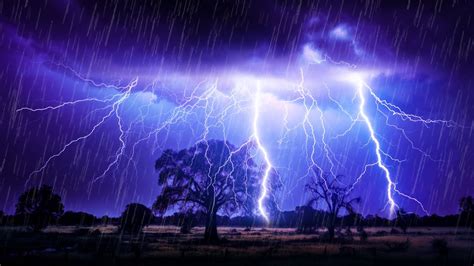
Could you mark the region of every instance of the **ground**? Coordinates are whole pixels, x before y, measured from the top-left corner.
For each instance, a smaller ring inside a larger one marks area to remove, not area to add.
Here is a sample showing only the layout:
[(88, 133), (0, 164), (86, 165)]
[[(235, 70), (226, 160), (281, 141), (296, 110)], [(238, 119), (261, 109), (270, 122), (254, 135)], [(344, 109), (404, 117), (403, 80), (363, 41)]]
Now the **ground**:
[[(255, 228), (248, 230), (241, 228), (218, 228), (222, 242), (213, 246), (202, 243), (203, 228), (194, 228), (190, 234), (180, 234), (178, 227), (152, 226), (146, 227), (143, 234), (135, 236), (117, 234), (115, 226), (89, 228), (67, 227), (49, 227), (42, 233), (30, 233), (21, 228), (0, 228), (0, 265), (24, 264), (39, 265), (82, 265), (86, 264), (145, 265), (175, 265), (179, 264), (190, 265), (216, 265), (221, 264), (242, 266), (250, 264), (269, 265), (385, 265), (474, 265), (474, 232), (465, 229), (447, 228), (411, 228), (406, 235), (395, 232), (391, 232), (391, 228), (367, 228), (368, 240), (362, 242), (354, 228), (349, 234), (345, 229), (336, 244), (321, 240), (325, 237), (323, 229), (314, 234), (297, 234), (295, 229)], [(433, 249), (432, 243), (434, 239), (446, 239), (448, 249), (443, 251)]]

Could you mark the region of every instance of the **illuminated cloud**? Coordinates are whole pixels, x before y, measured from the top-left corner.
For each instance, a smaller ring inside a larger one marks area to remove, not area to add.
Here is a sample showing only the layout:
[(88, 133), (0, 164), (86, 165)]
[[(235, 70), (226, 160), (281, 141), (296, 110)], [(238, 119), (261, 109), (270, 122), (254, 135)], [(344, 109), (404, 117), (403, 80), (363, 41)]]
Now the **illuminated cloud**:
[(332, 29), (329, 34), (330, 37), (335, 39), (342, 40), (348, 40), (352, 38), (352, 37), (350, 34), (349, 29), (346, 25), (342, 24), (341, 24)]

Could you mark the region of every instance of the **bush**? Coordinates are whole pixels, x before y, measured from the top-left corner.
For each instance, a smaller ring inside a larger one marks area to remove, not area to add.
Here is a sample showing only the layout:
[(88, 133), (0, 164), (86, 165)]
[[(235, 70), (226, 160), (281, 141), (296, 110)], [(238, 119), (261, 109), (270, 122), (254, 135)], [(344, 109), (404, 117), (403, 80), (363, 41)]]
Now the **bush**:
[(385, 244), (387, 247), (389, 252), (400, 251), (404, 251), (408, 250), (408, 249), (411, 245), (411, 243), (409, 239), (407, 238), (405, 242), (386, 243)]
[(191, 233), (191, 229), (196, 226), (196, 221), (194, 218), (195, 214), (191, 212), (186, 212), (183, 217), (182, 222), (180, 229), (180, 233), (184, 234), (188, 234)]
[(362, 242), (366, 242), (368, 240), (368, 236), (367, 232), (363, 229), (359, 232), (360, 239)]
[(119, 231), (124, 232), (135, 234), (140, 233), (143, 227), (149, 225), (153, 217), (152, 210), (141, 204), (137, 203), (132, 203), (127, 205), (125, 209), (120, 218), (120, 222)]
[(390, 234), (399, 234), (402, 233), (398, 230), (394, 228), (392, 228), (390, 232)]
[(89, 233), (93, 236), (98, 236), (102, 234), (102, 232), (98, 229), (96, 229), (92, 231)]
[(83, 212), (79, 212), (67, 211), (60, 217), (58, 222), (60, 225), (64, 225), (68, 226), (73, 225), (87, 226), (91, 226), (95, 223), (96, 219), (96, 217), (91, 214), (90, 214)]
[(238, 230), (234, 229), (231, 229), (228, 234), (231, 235), (236, 236), (241, 235), (240, 231), (239, 233)]

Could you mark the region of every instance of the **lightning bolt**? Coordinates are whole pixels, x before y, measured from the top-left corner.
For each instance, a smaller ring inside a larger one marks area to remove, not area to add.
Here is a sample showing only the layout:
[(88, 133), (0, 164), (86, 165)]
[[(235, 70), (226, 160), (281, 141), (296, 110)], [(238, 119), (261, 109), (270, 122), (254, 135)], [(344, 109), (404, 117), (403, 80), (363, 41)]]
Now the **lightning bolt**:
[(258, 148), (262, 154), (266, 165), (262, 179), (261, 190), (260, 195), (258, 199), (258, 209), (263, 218), (269, 223), (269, 216), (265, 209), (264, 204), (265, 199), (268, 197), (268, 180), (273, 166), (272, 165), (270, 160), (269, 155), (266, 149), (262, 143), (260, 137), (258, 125), (260, 113), (261, 90), (260, 83), (258, 81), (255, 95), (254, 104), (253, 130), (253, 136), (255, 140), (256, 144)]
[[(187, 117), (201, 109), (204, 115), (203, 126), (204, 130), (196, 143), (204, 143), (207, 147), (207, 139), (211, 128), (216, 127), (222, 127), (224, 138), (226, 141), (226, 135), (224, 123), (224, 118), (231, 114), (230, 110), (235, 109), (234, 113), (237, 113), (245, 109), (245, 100), (237, 100), (236, 90), (232, 90), (229, 95), (222, 93), (218, 90), (218, 81), (214, 82), (208, 86), (204, 80), (196, 86), (190, 96), (180, 105), (176, 107), (168, 119), (155, 129), (151, 131), (144, 137), (134, 143), (132, 149), (132, 158), (135, 151), (135, 147), (142, 142), (149, 139), (155, 135), (155, 140), (159, 133), (177, 123), (186, 121)], [(259, 122), (261, 98), (261, 86), (257, 81), (255, 95), (248, 97), (253, 99), (253, 113), (252, 134), (236, 151), (232, 152), (223, 164), (218, 169), (222, 169), (229, 164), (233, 167), (232, 156), (253, 141), (256, 145), (258, 150), (262, 155), (265, 164), (261, 184), (260, 194), (257, 203), (259, 214), (264, 218), (267, 223), (270, 221), (269, 215), (265, 208), (264, 204), (269, 195), (268, 181), (273, 167), (267, 150), (263, 144), (260, 137), (258, 124)], [(222, 110), (218, 110), (215, 106), (215, 101), (217, 97), (225, 98), (230, 101), (229, 105)], [(249, 89), (243, 81), (239, 81), (236, 85), (236, 89), (242, 88), (246, 91), (250, 93), (251, 89)], [(209, 171), (207, 176), (211, 181), (207, 186), (214, 186), (215, 178)], [(207, 88), (201, 93), (197, 93), (198, 89), (202, 84)], [(208, 151), (206, 148), (205, 155), (209, 165), (213, 165), (211, 161), (208, 157)], [(216, 122), (211, 122), (212, 119), (216, 119)], [(232, 176), (232, 171), (228, 176)], [(100, 175), (100, 179), (105, 175)]]
[(371, 139), (375, 145), (375, 151), (377, 158), (377, 164), (380, 169), (384, 172), (385, 177), (387, 181), (387, 188), (386, 195), (387, 195), (390, 207), (390, 213), (394, 213), (393, 212), (396, 206), (399, 206), (395, 202), (393, 198), (393, 190), (396, 184), (392, 180), (390, 175), (390, 171), (388, 169), (384, 164), (382, 158), (382, 154), (379, 140), (376, 138), (374, 130), (371, 122), (365, 111), (365, 107), (366, 101), (364, 96), (362, 82), (357, 89), (360, 102), (359, 107), (359, 113), (365, 123), (370, 134)]
[[(136, 78), (126, 87), (124, 92), (103, 100), (96, 98), (89, 98), (66, 102), (55, 106), (49, 106), (41, 108), (36, 108), (24, 107), (17, 109), (17, 112), (23, 111), (40, 112), (50, 110), (56, 110), (68, 106), (70, 106), (86, 102), (97, 102), (106, 103), (113, 102), (105, 108), (110, 108), (110, 111), (100, 119), (98, 123), (93, 126), (92, 129), (85, 134), (72, 140), (67, 143), (57, 152), (50, 156), (43, 162), (39, 168), (30, 173), (24, 185), (27, 186), (33, 176), (45, 170), (52, 160), (60, 156), (71, 146), (79, 142), (87, 139), (96, 132), (96, 130), (102, 126), (107, 120), (113, 116), (117, 117), (119, 126), (122, 133), (120, 137), (120, 142), (122, 143), (122, 147), (116, 155), (116, 160), (110, 165), (108, 167), (105, 173), (117, 162), (119, 157), (123, 154), (123, 149), (124, 145), (123, 138), (123, 134), (121, 118), (118, 110), (125, 100), (129, 98), (132, 90), (137, 84), (139, 78)], [(103, 86), (102, 84), (98, 84), (98, 86)]]
[[(128, 158), (127, 171), (129, 166), (137, 167), (134, 161), (137, 146), (143, 142), (154, 139), (153, 152), (162, 148), (158, 140), (161, 133), (169, 133), (171, 126), (181, 123), (187, 124), (199, 143), (207, 143), (211, 130), (221, 129), (225, 142), (227, 138), (225, 119), (231, 115), (250, 110), (252, 117), (250, 135), (238, 149), (232, 152), (216, 173), (230, 164), (231, 170), (228, 176), (231, 180), (234, 169), (232, 156), (245, 147), (254, 143), (258, 154), (262, 157), (264, 165), (261, 178), (260, 191), (257, 201), (258, 212), (269, 224), (270, 218), (264, 202), (271, 196), (272, 191), (269, 183), (271, 172), (276, 167), (272, 164), (270, 152), (263, 143), (259, 125), (262, 111), (262, 100), (264, 96), (261, 83), (265, 80), (257, 80), (249, 89), (244, 79), (237, 81), (234, 88), (225, 93), (219, 90), (217, 80), (210, 82), (206, 79), (198, 83), (181, 101), (177, 100), (175, 106), (167, 115), (166, 119), (161, 120), (147, 130), (144, 125), (144, 117), (149, 114), (149, 109), (144, 113), (140, 107), (140, 116), (127, 126), (122, 116), (124, 102), (129, 99), (133, 89), (137, 86), (138, 78), (131, 81), (128, 85), (120, 87), (97, 82), (83, 76), (68, 66), (60, 65), (73, 73), (75, 77), (96, 87), (116, 89), (116, 93), (104, 99), (96, 98), (86, 98), (38, 108), (26, 107), (19, 108), (16, 112), (35, 112), (52, 111), (88, 102), (106, 105), (93, 110), (89, 115), (101, 110), (108, 110), (88, 132), (66, 143), (61, 149), (50, 156), (35, 170), (29, 174), (25, 187), (33, 176), (44, 171), (53, 160), (61, 155), (70, 147), (89, 138), (108, 120), (115, 119), (119, 134), (118, 147), (110, 158), (106, 168), (90, 181), (89, 194), (93, 184), (117, 169), (124, 158)], [(293, 99), (286, 101), (280, 100), (285, 104), (284, 131), (278, 143), (282, 143), (292, 129), (301, 128), (305, 136), (305, 150), (308, 167), (305, 175), (300, 180), (310, 175), (312, 171), (323, 173), (323, 166), (329, 165), (329, 172), (338, 182), (335, 170), (341, 165), (332, 149), (330, 141), (346, 135), (359, 123), (363, 123), (369, 134), (368, 144), (373, 143), (376, 161), (366, 164), (363, 170), (349, 189), (349, 193), (358, 184), (369, 168), (377, 166), (382, 171), (387, 184), (385, 191), (391, 215), (398, 206), (393, 196), (397, 195), (406, 198), (417, 203), (425, 213), (429, 213), (419, 200), (399, 190), (384, 160), (388, 159), (397, 163), (405, 162), (386, 152), (382, 146), (384, 138), (375, 131), (371, 117), (367, 110), (368, 99), (375, 102), (378, 113), (386, 118), (386, 125), (399, 131), (410, 144), (413, 149), (431, 158), (430, 155), (418, 148), (401, 127), (389, 123), (389, 116), (413, 123), (421, 123), (425, 126), (432, 124), (450, 127), (460, 126), (451, 120), (429, 119), (403, 111), (400, 107), (381, 98), (362, 79), (358, 78), (353, 100), (358, 102), (356, 114), (352, 114), (331, 95), (329, 87), (325, 84), (328, 98), (351, 122), (350, 126), (343, 132), (335, 136), (330, 136), (327, 131), (323, 108), (320, 105), (321, 99), (315, 97), (305, 85), (304, 69), (300, 67), (300, 82), (294, 85), (296, 95)], [(303, 117), (295, 127), (289, 127), (288, 106), (292, 103), (299, 103), (305, 111)], [(129, 150), (127, 146), (127, 138), (134, 127), (142, 128), (139, 136)], [(327, 56), (314, 61), (318, 64), (329, 63), (354, 68), (356, 66), (341, 62), (336, 62)], [(209, 168), (208, 177), (211, 181), (208, 186), (214, 186), (215, 177)], [(203, 126), (203, 132), (197, 136), (194, 131), (195, 125)], [(197, 121), (197, 115), (201, 113), (205, 118)], [(208, 162), (212, 167), (206, 148), (205, 155)], [(314, 113), (318, 114), (317, 119), (311, 119)], [(226, 104), (219, 103), (217, 99), (224, 100)], [(150, 108), (152, 101), (144, 107)], [(318, 160), (323, 160), (325, 164), (320, 164)], [(243, 90), (246, 94), (240, 95)]]
[[(416, 202), (427, 215), (429, 214), (421, 202), (415, 198), (408, 195), (398, 190), (396, 184), (392, 179), (390, 172), (387, 167), (383, 162), (382, 155), (384, 155), (392, 159), (394, 159), (382, 150), (380, 142), (377, 138), (376, 134), (371, 121), (365, 110), (366, 103), (366, 99), (364, 93), (364, 88), (368, 88), (371, 95), (379, 101), (379, 99), (367, 85), (364, 82), (360, 81), (357, 87), (357, 91), (359, 100), (359, 114), (362, 118), (369, 132), (371, 139), (375, 146), (375, 152), (377, 160), (377, 166), (383, 171), (385, 178), (387, 182), (386, 193), (388, 200), (388, 204), (390, 207), (390, 216), (394, 213), (395, 208), (399, 207), (393, 198), (394, 192), (404, 197)], [(406, 118), (416, 122), (421, 121), (413, 118), (420, 116), (411, 115), (404, 112), (400, 109), (396, 107), (399, 112), (392, 114), (397, 115), (401, 115)], [(385, 103), (384, 106), (395, 107), (395, 105)], [(365, 173), (367, 169), (367, 164), (366, 166), (363, 173)], [(362, 175), (356, 180), (357, 183)], [(431, 119), (428, 123), (432, 121), (432, 120)], [(439, 121), (437, 120), (433, 120), (434, 121)]]
[[(389, 123), (389, 117), (380, 108), (384, 108), (389, 114), (402, 120), (417, 123), (421, 123), (426, 127), (430, 124), (437, 124), (449, 127), (460, 126), (452, 120), (432, 119), (427, 119), (417, 115), (408, 113), (404, 111), (396, 105), (378, 97), (369, 85), (356, 75), (356, 81), (357, 85), (354, 97), (359, 100), (358, 112), (355, 116), (351, 115), (338, 101), (331, 96), (329, 88), (325, 85), (328, 92), (328, 97), (351, 121), (350, 126), (342, 133), (331, 138), (333, 140), (343, 136), (350, 132), (358, 122), (363, 122), (368, 130), (370, 137), (370, 141), (374, 144), (375, 148), (376, 162), (366, 164), (362, 173), (356, 179), (349, 188), (347, 193), (351, 192), (370, 167), (377, 166), (381, 169), (387, 182), (386, 193), (388, 201), (387, 203), (390, 207), (390, 215), (392, 215), (395, 209), (399, 207), (394, 198), (395, 194), (416, 202), (425, 213), (429, 214), (423, 204), (416, 198), (400, 191), (394, 181), (388, 168), (385, 164), (383, 157), (387, 158), (395, 162), (400, 163), (406, 161), (395, 158), (383, 150), (370, 118), (366, 110), (366, 91), (375, 101), (377, 108), (377, 112), (386, 118), (386, 125), (393, 128), (402, 133), (402, 136), (410, 143), (412, 148), (427, 157), (433, 160), (431, 156), (417, 147), (402, 128)], [(325, 140), (326, 131), (324, 125), (322, 110), (318, 107), (316, 99), (311, 99), (320, 113), (320, 122), (322, 130), (322, 136), (323, 150), (330, 165), (330, 172), (334, 176), (332, 169), (334, 165), (329, 155), (330, 150)], [(327, 56), (320, 60), (316, 58), (311, 53), (309, 54), (313, 64), (321, 64), (327, 61), (333, 64), (342, 64), (356, 68), (356, 67), (344, 62), (336, 62)], [(308, 113), (310, 108), (306, 108)], [(319, 168), (319, 172), (323, 171)]]

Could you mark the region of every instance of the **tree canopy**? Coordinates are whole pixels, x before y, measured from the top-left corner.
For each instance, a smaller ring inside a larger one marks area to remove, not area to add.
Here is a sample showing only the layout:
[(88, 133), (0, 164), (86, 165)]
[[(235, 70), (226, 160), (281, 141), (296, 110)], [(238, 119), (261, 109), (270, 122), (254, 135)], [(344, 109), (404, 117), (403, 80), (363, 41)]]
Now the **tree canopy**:
[(56, 221), (64, 212), (64, 206), (61, 201), (61, 197), (58, 195), (53, 193), (52, 187), (44, 185), (45, 186), (31, 188), (20, 195), (16, 208), (16, 215), (22, 217), (27, 225), (31, 226), (36, 232), (44, 228), (49, 224)]
[(246, 212), (253, 209), (260, 190), (259, 169), (251, 154), (252, 145), (248, 144), (237, 147), (225, 141), (217, 140), (201, 141), (190, 148), (178, 151), (166, 150), (156, 162), (155, 167), (159, 174), (159, 183), (163, 188), (154, 205), (154, 209), (164, 213), (171, 206), (183, 210), (202, 210), (206, 212), (208, 222), (206, 226), (205, 238), (210, 241), (217, 239), (216, 218), (217, 211), (234, 214)]

